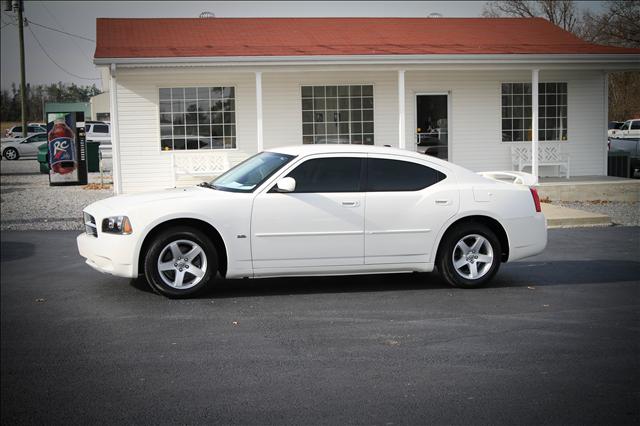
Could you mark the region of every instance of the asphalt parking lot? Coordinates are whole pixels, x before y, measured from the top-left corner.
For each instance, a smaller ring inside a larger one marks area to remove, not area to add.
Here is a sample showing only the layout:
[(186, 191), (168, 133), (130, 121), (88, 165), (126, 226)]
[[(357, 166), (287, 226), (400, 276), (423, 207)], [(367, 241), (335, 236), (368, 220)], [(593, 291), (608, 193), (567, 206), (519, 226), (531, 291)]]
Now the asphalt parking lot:
[(640, 416), (640, 227), (613, 227), (607, 228), (551, 230), (548, 249), (540, 256), (505, 265), (491, 287), (473, 291), (448, 288), (434, 273), (327, 278), (295, 278), (222, 282), (215, 291), (196, 300), (169, 300), (149, 292), (142, 283), (99, 274), (84, 265), (75, 248), (75, 232), (55, 231), (3, 232), (1, 256), (1, 406), (3, 424), (171, 424), (452, 424), (639, 424)]

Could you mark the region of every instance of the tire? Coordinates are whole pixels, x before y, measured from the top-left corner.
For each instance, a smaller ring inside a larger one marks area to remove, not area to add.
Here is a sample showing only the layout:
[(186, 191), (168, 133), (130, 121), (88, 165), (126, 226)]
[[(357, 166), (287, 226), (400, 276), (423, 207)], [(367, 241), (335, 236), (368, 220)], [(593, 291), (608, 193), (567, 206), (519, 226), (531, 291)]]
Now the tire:
[(15, 148), (9, 148), (5, 149), (2, 156), (8, 160), (18, 160), (20, 156), (18, 152)]
[(477, 288), (487, 284), (497, 272), (500, 266), (501, 258), (501, 248), (500, 243), (493, 231), (483, 224), (470, 222), (461, 224), (448, 231), (441, 244), (437, 261), (438, 270), (444, 279), (452, 286), (466, 289)]
[[(218, 257), (216, 248), (209, 238), (202, 232), (194, 228), (186, 226), (178, 226), (164, 230), (155, 237), (148, 248), (144, 260), (144, 273), (148, 283), (155, 292), (170, 298), (183, 298), (192, 297), (204, 291), (214, 281), (218, 268)], [(190, 256), (189, 253), (194, 253), (195, 249), (195, 257)]]

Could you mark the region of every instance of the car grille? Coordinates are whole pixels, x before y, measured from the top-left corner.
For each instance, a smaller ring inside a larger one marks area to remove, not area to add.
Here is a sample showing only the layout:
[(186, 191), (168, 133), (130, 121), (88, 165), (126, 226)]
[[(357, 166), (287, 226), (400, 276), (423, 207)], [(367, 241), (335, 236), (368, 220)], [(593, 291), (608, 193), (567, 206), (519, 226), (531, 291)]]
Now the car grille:
[(83, 215), (86, 233), (95, 237), (97, 237), (97, 228), (95, 218), (91, 215), (85, 212), (84, 211)]

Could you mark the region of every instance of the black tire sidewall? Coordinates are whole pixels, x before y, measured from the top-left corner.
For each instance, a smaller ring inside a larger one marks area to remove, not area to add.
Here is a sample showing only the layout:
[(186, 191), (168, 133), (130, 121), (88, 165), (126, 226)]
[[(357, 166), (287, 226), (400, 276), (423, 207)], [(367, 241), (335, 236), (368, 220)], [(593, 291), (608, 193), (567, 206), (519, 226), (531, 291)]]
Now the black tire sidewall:
[[(144, 274), (147, 281), (153, 290), (162, 295), (172, 298), (179, 298), (192, 297), (204, 291), (210, 284), (214, 280), (218, 270), (218, 262), (217, 251), (214, 245), (208, 237), (201, 231), (191, 227), (181, 226), (167, 229), (155, 236), (144, 256)], [(161, 251), (170, 243), (181, 239), (191, 240), (199, 245), (203, 248), (207, 261), (207, 270), (203, 279), (196, 286), (183, 290), (179, 290), (169, 286), (163, 282), (157, 269), (157, 261)]]
[[(498, 270), (501, 262), (501, 248), (499, 240), (493, 231), (483, 224), (477, 223), (466, 223), (458, 226), (446, 235), (443, 247), (438, 264), (438, 268), (445, 279), (451, 286), (468, 289), (481, 287), (486, 284), (494, 277)], [(458, 274), (453, 264), (452, 258), (453, 252), (458, 241), (464, 237), (473, 234), (477, 234), (486, 238), (492, 246), (494, 257), (494, 261), (490, 269), (485, 275), (478, 279), (472, 280), (467, 279)]]

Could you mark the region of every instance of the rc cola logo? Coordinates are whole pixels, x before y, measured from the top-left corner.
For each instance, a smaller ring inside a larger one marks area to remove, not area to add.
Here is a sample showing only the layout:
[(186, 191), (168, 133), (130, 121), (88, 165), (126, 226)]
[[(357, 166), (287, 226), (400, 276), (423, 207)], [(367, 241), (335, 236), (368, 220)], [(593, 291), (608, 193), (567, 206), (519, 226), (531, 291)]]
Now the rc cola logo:
[(73, 133), (64, 120), (57, 120), (48, 135), (48, 147), (51, 170), (59, 174), (67, 174), (73, 172), (76, 168), (75, 147), (73, 141)]

